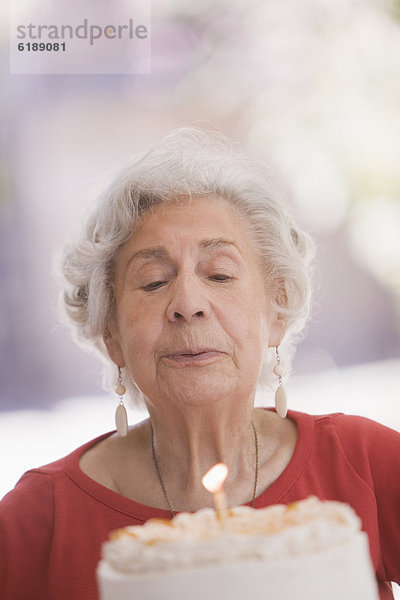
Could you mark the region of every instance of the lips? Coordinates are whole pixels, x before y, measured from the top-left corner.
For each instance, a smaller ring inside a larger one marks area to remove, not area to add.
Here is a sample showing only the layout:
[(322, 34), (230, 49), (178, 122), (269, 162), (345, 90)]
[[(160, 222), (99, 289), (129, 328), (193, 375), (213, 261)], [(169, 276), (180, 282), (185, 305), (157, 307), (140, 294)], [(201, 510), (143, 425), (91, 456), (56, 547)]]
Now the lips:
[(164, 360), (169, 363), (175, 364), (175, 366), (181, 365), (182, 366), (200, 364), (206, 364), (222, 357), (225, 353), (213, 348), (206, 347), (206, 348), (185, 349), (167, 354), (163, 356)]

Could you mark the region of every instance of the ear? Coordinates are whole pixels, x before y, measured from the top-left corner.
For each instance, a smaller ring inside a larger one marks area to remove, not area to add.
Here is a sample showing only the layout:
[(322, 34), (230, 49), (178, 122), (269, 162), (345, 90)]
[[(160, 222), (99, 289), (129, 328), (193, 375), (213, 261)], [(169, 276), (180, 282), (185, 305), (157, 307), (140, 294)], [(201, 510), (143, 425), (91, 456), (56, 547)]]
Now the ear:
[(276, 313), (272, 322), (271, 321), (269, 336), (269, 344), (268, 342), (269, 347), (275, 347), (279, 346), (283, 339), (286, 333), (287, 328), (287, 324), (285, 319), (282, 314)]
[[(284, 315), (278, 310), (274, 311), (274, 315), (270, 325), (269, 347), (276, 347), (280, 345), (286, 333), (287, 327), (287, 322)], [(288, 302), (284, 278), (279, 278), (275, 294), (275, 301), (277, 306), (280, 307), (285, 308)]]
[(103, 334), (103, 340), (106, 346), (109, 355), (112, 361), (118, 366), (122, 368), (125, 366), (125, 362), (121, 346), (119, 339), (118, 332), (117, 328), (115, 324), (109, 324)]

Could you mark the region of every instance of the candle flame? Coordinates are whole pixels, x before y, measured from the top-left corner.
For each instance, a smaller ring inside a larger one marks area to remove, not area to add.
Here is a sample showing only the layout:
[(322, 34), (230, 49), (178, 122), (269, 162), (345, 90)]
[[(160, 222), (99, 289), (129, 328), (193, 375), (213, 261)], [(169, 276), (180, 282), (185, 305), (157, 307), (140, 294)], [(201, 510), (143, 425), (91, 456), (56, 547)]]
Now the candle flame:
[(223, 463), (217, 463), (203, 476), (202, 481), (203, 486), (211, 493), (214, 493), (221, 489), (226, 478), (228, 474), (228, 467)]

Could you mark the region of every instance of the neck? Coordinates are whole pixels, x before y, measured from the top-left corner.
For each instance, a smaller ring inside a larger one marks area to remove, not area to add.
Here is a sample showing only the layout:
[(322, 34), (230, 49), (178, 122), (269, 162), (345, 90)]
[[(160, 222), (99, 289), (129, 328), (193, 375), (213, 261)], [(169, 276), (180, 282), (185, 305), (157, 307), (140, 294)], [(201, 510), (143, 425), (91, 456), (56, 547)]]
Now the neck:
[(172, 510), (194, 510), (206, 506), (212, 506), (212, 497), (202, 486), (201, 479), (205, 472), (217, 462), (223, 462), (228, 466), (229, 472), (225, 487), (229, 505), (252, 501), (256, 471), (256, 448), (254, 431), (252, 422), (257, 420), (251, 404), (235, 412), (231, 406), (225, 412), (221, 406), (206, 407), (189, 407), (185, 410), (173, 411), (169, 405), (168, 415), (161, 415), (159, 411), (150, 411), (151, 424), (153, 431), (154, 453), (161, 478)]

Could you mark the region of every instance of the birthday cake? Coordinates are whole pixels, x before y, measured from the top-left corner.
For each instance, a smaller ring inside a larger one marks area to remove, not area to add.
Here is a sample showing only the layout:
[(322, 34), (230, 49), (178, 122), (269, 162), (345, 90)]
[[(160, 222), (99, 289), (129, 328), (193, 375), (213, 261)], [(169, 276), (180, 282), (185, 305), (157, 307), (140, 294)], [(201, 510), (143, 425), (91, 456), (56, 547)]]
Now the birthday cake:
[(332, 501), (321, 502), (315, 496), (289, 505), (276, 505), (256, 510), (246, 506), (228, 509), (222, 523), (215, 510), (203, 509), (193, 513), (179, 513), (171, 521), (154, 519), (141, 526), (132, 526), (112, 532), (102, 551), (103, 556), (97, 572), (101, 600), (155, 600), (160, 598), (202, 600), (241, 600), (248, 596), (255, 600), (270, 598), (274, 600), (339, 600), (378, 600), (377, 586), (370, 559), (367, 535), (361, 529), (360, 520), (349, 505)]

